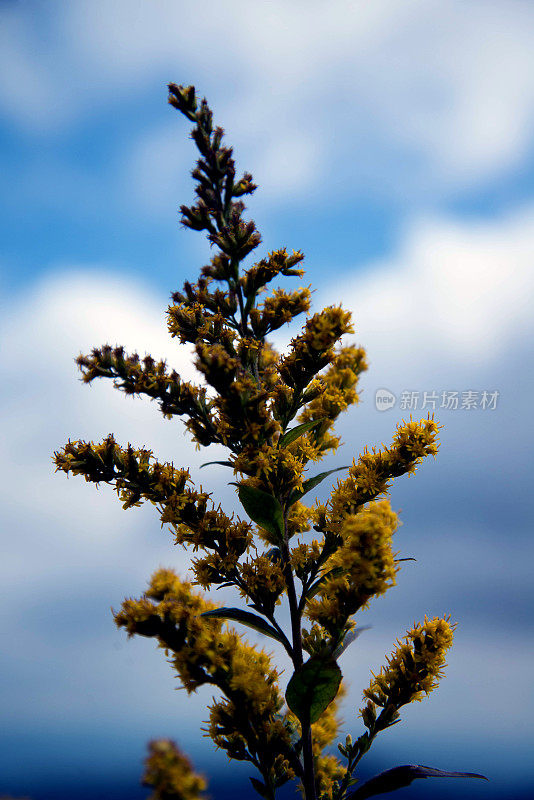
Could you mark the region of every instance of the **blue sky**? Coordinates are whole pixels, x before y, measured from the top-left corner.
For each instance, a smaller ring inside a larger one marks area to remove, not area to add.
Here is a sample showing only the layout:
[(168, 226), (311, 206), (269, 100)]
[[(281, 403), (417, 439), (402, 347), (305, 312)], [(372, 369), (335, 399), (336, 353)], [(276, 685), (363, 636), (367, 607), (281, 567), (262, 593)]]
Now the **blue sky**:
[[(175, 547), (151, 506), (124, 512), (111, 489), (54, 473), (50, 456), (70, 438), (98, 441), (112, 430), (119, 442), (150, 446), (158, 457), (182, 466), (230, 512), (240, 510), (223, 468), (199, 469), (201, 463), (224, 456), (223, 447), (196, 452), (178, 419), (169, 423), (148, 400), (126, 398), (106, 381), (83, 387), (73, 358), (107, 342), (167, 359), (186, 380), (203, 383), (191, 364), (190, 351), (167, 336), (165, 313), (171, 292), (193, 280), (213, 252), (201, 234), (180, 228), (177, 209), (195, 198), (190, 173), (197, 157), (188, 122), (166, 103), (166, 82), (194, 84), (233, 147), (238, 173), (250, 170), (258, 187), (243, 218), (254, 219), (263, 239), (256, 257), (283, 246), (305, 252), (303, 285), (313, 285), (313, 312), (339, 301), (353, 313), (355, 335), (345, 338), (367, 347), (371, 369), (363, 376), (361, 404), (339, 419), (343, 447), (325, 461), (325, 468), (348, 464), (365, 447), (388, 442), (402, 417), (423, 415), (423, 394), (437, 394), (435, 416), (443, 425), (440, 455), (394, 486), (391, 501), (405, 523), (396, 535), (398, 548), (418, 561), (406, 563), (395, 589), (371, 607), (362, 620), (373, 626), (341, 659), (351, 689), (343, 707), (344, 732), (359, 733), (357, 711), (362, 689), (403, 631), (425, 615), (451, 613), (459, 625), (445, 681), (425, 702), (405, 711), (403, 724), (382, 737), (369, 759), (368, 774), (404, 762), (484, 772), (492, 784), (461, 786), (472, 797), (517, 795), (532, 784), (533, 703), (530, 678), (534, 664), (531, 483), (532, 314), (534, 245), (534, 6), (529, 2), (430, 0), (215, 2), (196, 3), (128, 0), (13, 1), (0, 4), (0, 134), (2, 413), (3, 603), (2, 706), (7, 720), (0, 750), (0, 790), (41, 800), (84, 786), (108, 797), (135, 796), (147, 739), (173, 736), (207, 774), (224, 775), (227, 761), (200, 732), (210, 692), (187, 698), (151, 640), (129, 641), (114, 626), (109, 607), (142, 592), (153, 569), (166, 564), (186, 574), (190, 555)], [(272, 339), (283, 350), (303, 322), (299, 318)], [(394, 407), (378, 412), (374, 395), (379, 388), (394, 393)], [(441, 408), (442, 392), (458, 392), (458, 409)], [(483, 391), (498, 393), (496, 408), (480, 408)], [(475, 392), (478, 408), (461, 408), (467, 392)], [(416, 393), (418, 408), (403, 408), (405, 393)]]

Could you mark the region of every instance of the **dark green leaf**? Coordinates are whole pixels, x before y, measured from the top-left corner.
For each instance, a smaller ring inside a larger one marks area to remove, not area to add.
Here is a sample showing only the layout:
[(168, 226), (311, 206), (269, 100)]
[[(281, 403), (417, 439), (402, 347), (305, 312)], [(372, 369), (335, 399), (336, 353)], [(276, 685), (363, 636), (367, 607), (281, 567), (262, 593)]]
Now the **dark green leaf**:
[(383, 772), (369, 780), (354, 792), (348, 795), (348, 800), (363, 800), (374, 795), (390, 792), (409, 785), (417, 778), (440, 777), (473, 778), (488, 780), (485, 776), (476, 773), (464, 772), (449, 772), (430, 767), (419, 765), (403, 765)]
[(204, 612), (199, 616), (206, 617), (228, 619), (242, 623), (280, 642), (282, 641), (276, 629), (270, 625), (261, 617), (251, 612), (236, 608), (227, 608), (223, 607)]
[(337, 471), (350, 468), (350, 465), (333, 469), (319, 474), (303, 482), (303, 491), (294, 490), (289, 499), (290, 505), (298, 501), (306, 494), (314, 488), (327, 477)]
[(289, 430), (280, 437), (278, 441), (278, 448), (284, 447), (290, 444), (305, 433), (321, 423), (323, 419), (305, 422)]
[(336, 697), (342, 677), (341, 670), (333, 659), (326, 661), (312, 656), (306, 663), (296, 670), (288, 684), (285, 696), (288, 707), (301, 721), (309, 716), (309, 721), (314, 724), (327, 707)]
[(205, 462), (204, 464), (200, 465), (200, 469), (208, 465), (212, 465), (215, 464), (228, 466), (233, 467), (232, 463), (228, 461), (214, 461), (210, 462)]
[(273, 535), (279, 540), (283, 539), (284, 527), (284, 517), (282, 507), (277, 499), (273, 496), (263, 491), (251, 486), (238, 484), (233, 482), (228, 485), (234, 485), (238, 487), (238, 493), (240, 501), (250, 518), (261, 527)]

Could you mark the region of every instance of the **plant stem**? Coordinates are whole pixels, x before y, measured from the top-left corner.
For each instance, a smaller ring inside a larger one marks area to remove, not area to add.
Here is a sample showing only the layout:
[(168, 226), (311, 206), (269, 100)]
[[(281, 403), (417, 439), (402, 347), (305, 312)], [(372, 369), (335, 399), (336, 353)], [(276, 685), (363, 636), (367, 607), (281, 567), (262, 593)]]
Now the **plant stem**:
[(357, 755), (351, 755), (347, 767), (346, 773), (335, 796), (335, 800), (346, 800), (347, 792), (351, 778), (356, 767), (364, 755), (368, 752), (375, 737), (381, 731), (375, 728), (369, 731), (368, 739), (364, 748), (360, 748)]
[[(287, 526), (287, 509), (284, 515), (284, 537), (282, 545), (283, 569), (286, 582), (291, 619), (293, 652), (293, 663), (296, 671), (303, 663), (303, 655), (301, 629), (301, 615), (299, 610), (294, 581), (290, 560)], [(306, 800), (316, 800), (313, 751), (312, 742), (311, 725), (309, 716), (300, 720), (301, 726), (303, 749), (304, 771), (303, 782)]]

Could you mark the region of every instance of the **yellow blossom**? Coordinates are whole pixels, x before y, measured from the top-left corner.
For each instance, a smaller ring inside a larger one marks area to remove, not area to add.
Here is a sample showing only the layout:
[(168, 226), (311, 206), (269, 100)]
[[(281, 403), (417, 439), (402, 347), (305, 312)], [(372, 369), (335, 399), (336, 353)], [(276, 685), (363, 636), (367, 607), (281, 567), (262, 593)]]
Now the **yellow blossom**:
[(239, 570), (242, 581), (240, 593), (244, 598), (249, 597), (266, 609), (270, 614), (280, 602), (280, 596), (286, 587), (284, 575), (279, 565), (263, 554), (245, 562), (240, 566)]
[(439, 426), (430, 417), (417, 422), (402, 423), (398, 426), (391, 447), (378, 451), (364, 451), (357, 463), (353, 460), (353, 464), (346, 479), (338, 482), (329, 502), (330, 512), (324, 522), (329, 530), (338, 532), (345, 516), (356, 512), (366, 503), (387, 492), (393, 478), (406, 473), (413, 473), (421, 459), (427, 455), (436, 455), (438, 447), (436, 440)]
[(384, 707), (389, 704), (397, 709), (407, 703), (420, 700), (437, 686), (444, 672), (446, 651), (452, 646), (455, 625), (450, 624), (450, 617), (428, 619), (425, 615), (424, 622), (416, 625), (408, 631), (403, 641), (398, 641), (398, 646), (387, 659), (387, 666), (381, 668), (378, 674), (374, 675), (369, 687), (364, 692), (364, 696), (377, 705)]
[(149, 755), (145, 762), (145, 770), (142, 781), (144, 786), (152, 787), (154, 791), (148, 800), (167, 800), (171, 797), (175, 800), (200, 800), (202, 793), (207, 787), (207, 783), (204, 777), (194, 773), (190, 760), (181, 752), (173, 741), (161, 739), (149, 742)]
[(308, 601), (306, 612), (308, 618), (321, 624), (334, 638), (340, 634), (348, 618), (358, 610), (367, 606), (371, 597), (383, 594), (395, 583), (396, 566), (392, 549), (392, 536), (398, 524), (397, 516), (391, 509), (388, 501), (374, 502), (358, 514), (346, 516), (341, 529), (343, 544), (327, 561), (326, 570), (340, 569), (342, 574), (335, 574), (320, 587), (317, 597)]

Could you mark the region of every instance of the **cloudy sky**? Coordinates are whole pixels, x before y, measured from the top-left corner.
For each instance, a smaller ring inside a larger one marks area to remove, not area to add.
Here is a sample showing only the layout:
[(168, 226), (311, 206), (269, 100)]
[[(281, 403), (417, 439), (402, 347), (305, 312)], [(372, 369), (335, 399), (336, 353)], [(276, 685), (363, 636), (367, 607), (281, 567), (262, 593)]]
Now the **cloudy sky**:
[[(186, 574), (191, 555), (175, 547), (152, 506), (124, 512), (113, 491), (54, 471), (51, 455), (70, 439), (100, 440), (111, 431), (122, 445), (149, 446), (159, 458), (184, 467), (229, 512), (240, 512), (225, 469), (199, 465), (226, 455), (220, 446), (196, 452), (178, 419), (168, 422), (148, 400), (127, 398), (106, 381), (83, 386), (73, 358), (107, 342), (166, 359), (187, 380), (203, 383), (191, 364), (191, 351), (167, 335), (165, 312), (172, 292), (196, 277), (213, 252), (202, 234), (179, 227), (178, 206), (195, 198), (190, 173), (197, 157), (188, 121), (166, 104), (166, 82), (193, 84), (208, 101), (233, 150), (238, 172), (251, 171), (258, 186), (243, 217), (254, 219), (263, 239), (256, 257), (283, 246), (304, 251), (305, 285), (313, 284), (313, 312), (339, 301), (353, 313), (355, 335), (345, 339), (367, 347), (370, 364), (360, 401), (337, 424), (344, 446), (324, 462), (326, 469), (347, 464), (366, 446), (389, 442), (399, 420), (433, 411), (443, 426), (440, 454), (393, 488), (392, 501), (404, 523), (396, 535), (398, 550), (418, 561), (405, 563), (396, 587), (363, 615), (371, 628), (340, 660), (350, 691), (343, 705), (344, 733), (358, 734), (361, 691), (405, 629), (428, 614), (450, 614), (459, 623), (446, 678), (427, 701), (405, 711), (403, 723), (377, 741), (363, 776), (406, 762), (485, 773), (492, 783), (461, 785), (471, 798), (520, 796), (532, 783), (533, 695), (531, 455), (534, 439), (531, 422), (534, 261), (534, 6), (527, 0), (290, 0), (271, 1), (53, 0), (5, 0), (0, 4), (1, 314), (2, 411), (2, 710), (0, 792), (47, 797), (144, 797), (137, 784), (148, 738), (172, 736), (213, 779), (212, 795), (222, 798), (228, 779), (226, 756), (200, 734), (211, 692), (186, 697), (151, 640), (128, 640), (113, 624), (110, 607), (141, 593), (155, 567), (169, 565)], [(272, 338), (282, 350), (302, 324), (301, 318)], [(247, 792), (251, 770), (232, 763)], [(386, 410), (376, 409), (376, 391), (392, 400)], [(289, 678), (290, 665), (268, 641)], [(325, 502), (330, 487), (322, 485), (318, 497)]]

